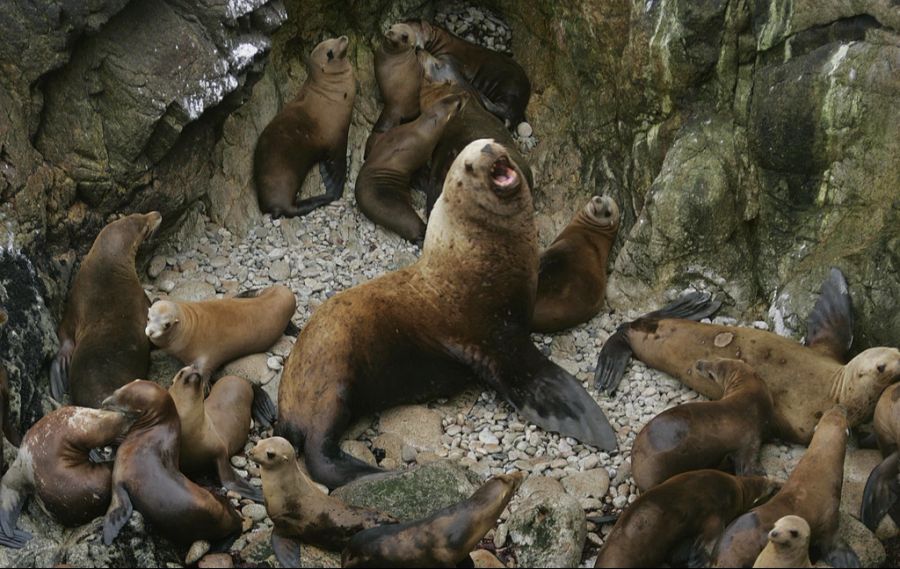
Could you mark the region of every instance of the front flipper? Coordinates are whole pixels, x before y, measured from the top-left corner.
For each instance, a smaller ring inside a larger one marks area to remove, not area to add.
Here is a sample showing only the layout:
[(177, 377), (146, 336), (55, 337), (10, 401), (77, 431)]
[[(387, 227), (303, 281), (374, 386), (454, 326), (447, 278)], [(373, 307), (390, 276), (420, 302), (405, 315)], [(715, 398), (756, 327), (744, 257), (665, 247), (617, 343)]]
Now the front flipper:
[(841, 544), (825, 554), (823, 561), (830, 567), (838, 567), (843, 568), (856, 569), (861, 567), (861, 562), (857, 553), (846, 544)]
[(892, 510), (898, 500), (898, 487), (897, 478), (900, 461), (900, 453), (894, 452), (882, 461), (871, 473), (864, 488), (860, 513), (860, 520), (873, 532), (887, 513)]
[(24, 537), (25, 532), (20, 532), (16, 527), (20, 515), (28, 495), (33, 489), (33, 480), (29, 474), (32, 467), (30, 461), (25, 461), (18, 457), (3, 476), (0, 486), (0, 534), (12, 543), (17, 542), (19, 537)]
[(301, 546), (299, 541), (281, 536), (273, 531), (271, 537), (271, 545), (276, 558), (281, 566), (287, 568), (293, 568), (300, 567), (301, 553)]
[(261, 386), (252, 383), (253, 393), (254, 396), (251, 409), (252, 417), (256, 424), (264, 429), (268, 429), (272, 427), (277, 417), (277, 411), (274, 403), (269, 395), (265, 392)]
[(487, 352), (481, 347), (463, 347), (450, 350), (457, 358), (473, 368), (480, 378), (504, 396), (523, 416), (543, 429), (575, 438), (581, 442), (606, 450), (617, 449), (616, 435), (603, 412), (577, 379), (544, 356), (526, 337), (516, 342), (505, 342), (497, 353)]
[(853, 340), (853, 317), (852, 302), (845, 277), (839, 269), (832, 268), (827, 279), (822, 286), (820, 295), (809, 316), (807, 326), (806, 345), (843, 363), (847, 361), (847, 355)]
[(51, 394), (57, 401), (62, 402), (64, 395), (68, 392), (69, 386), (69, 371), (72, 354), (74, 353), (75, 345), (73, 341), (69, 340), (64, 340), (51, 366)]
[(261, 489), (253, 486), (236, 472), (227, 457), (223, 455), (217, 459), (216, 464), (217, 472), (222, 486), (228, 490), (236, 492), (244, 498), (250, 499), (261, 504), (265, 501)]
[(346, 141), (339, 150), (335, 150), (325, 161), (319, 163), (320, 173), (326, 190), (325, 194), (311, 197), (297, 202), (295, 206), (295, 215), (305, 215), (318, 208), (328, 204), (342, 197), (345, 185), (347, 168), (346, 157)]
[(120, 484), (113, 485), (111, 503), (105, 516), (103, 526), (103, 543), (108, 546), (113, 542), (132, 515), (133, 511), (133, 506), (129, 495), (125, 487)]

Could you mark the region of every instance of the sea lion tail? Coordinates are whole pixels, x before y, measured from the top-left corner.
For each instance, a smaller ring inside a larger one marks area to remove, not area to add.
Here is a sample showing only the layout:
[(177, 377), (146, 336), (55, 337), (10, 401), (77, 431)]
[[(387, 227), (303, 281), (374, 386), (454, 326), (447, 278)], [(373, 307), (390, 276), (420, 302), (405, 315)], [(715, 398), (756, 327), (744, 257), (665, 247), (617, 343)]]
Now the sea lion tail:
[(836, 268), (832, 268), (821, 288), (821, 292), (808, 318), (807, 327), (806, 345), (823, 352), (845, 363), (853, 339), (853, 314), (852, 303), (847, 282), (842, 272)]
[(253, 393), (252, 414), (253, 420), (260, 426), (265, 429), (271, 428), (276, 421), (277, 413), (276, 406), (270, 397), (260, 385), (252, 384)]
[(894, 510), (898, 500), (898, 487), (897, 478), (900, 461), (900, 452), (894, 452), (882, 461), (871, 473), (866, 483), (863, 493), (860, 514), (860, 519), (870, 530), (875, 531), (883, 518), (888, 512)]

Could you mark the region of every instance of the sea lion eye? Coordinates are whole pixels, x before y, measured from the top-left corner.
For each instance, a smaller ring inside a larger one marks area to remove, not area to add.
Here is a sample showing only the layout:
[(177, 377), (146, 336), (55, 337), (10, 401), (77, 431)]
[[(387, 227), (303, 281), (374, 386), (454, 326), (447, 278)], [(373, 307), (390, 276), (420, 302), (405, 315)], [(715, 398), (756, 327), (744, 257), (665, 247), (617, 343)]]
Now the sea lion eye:
[(269, 460), (273, 460), (276, 456), (276, 454), (272, 451), (270, 450), (266, 452), (266, 455)]
[(333, 50), (330, 49), (327, 53), (328, 60), (330, 61), (334, 58), (334, 54)]
[(886, 364), (882, 363), (877, 366), (877, 369), (878, 373), (884, 373), (884, 372), (886, 368)]
[(474, 172), (474, 168), (472, 164), (473, 163), (467, 162), (465, 164), (465, 168), (467, 172), (473, 173)]
[(171, 322), (167, 322), (164, 327), (165, 329), (169, 329), (170, 328), (172, 323)]
[(799, 536), (799, 532), (796, 530), (790, 530), (790, 534), (792, 538), (796, 538)]

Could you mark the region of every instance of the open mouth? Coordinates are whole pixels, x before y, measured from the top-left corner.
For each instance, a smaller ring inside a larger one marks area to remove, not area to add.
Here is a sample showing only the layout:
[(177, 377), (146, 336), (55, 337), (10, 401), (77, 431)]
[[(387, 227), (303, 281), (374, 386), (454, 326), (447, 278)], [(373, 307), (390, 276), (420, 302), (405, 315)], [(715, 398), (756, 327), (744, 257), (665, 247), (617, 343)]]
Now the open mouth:
[(508, 158), (504, 156), (496, 160), (492, 166), (491, 171), (491, 178), (495, 189), (500, 190), (512, 190), (518, 187), (519, 183), (519, 175), (511, 165)]

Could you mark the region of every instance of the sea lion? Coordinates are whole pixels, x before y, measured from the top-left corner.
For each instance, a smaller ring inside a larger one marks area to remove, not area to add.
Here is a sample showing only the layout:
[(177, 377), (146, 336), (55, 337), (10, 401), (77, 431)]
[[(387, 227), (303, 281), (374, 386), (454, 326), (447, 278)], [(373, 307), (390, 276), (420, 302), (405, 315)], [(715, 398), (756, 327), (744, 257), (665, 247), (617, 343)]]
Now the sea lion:
[[(24, 543), (22, 532), (16, 531), (16, 524), (28, 495), (35, 493), (48, 512), (61, 524), (72, 527), (84, 524), (104, 513), (110, 502), (110, 489), (113, 467), (108, 463), (97, 464), (88, 459), (92, 449), (115, 443), (124, 437), (133, 421), (121, 412), (71, 406), (64, 406), (44, 416), (27, 431), (16, 459), (3, 477), (0, 487), (0, 543), (9, 547), (21, 547)], [(20, 543), (9, 544), (4, 539)]]
[(809, 319), (806, 345), (759, 329), (690, 322), (682, 319), (684, 314), (694, 312), (701, 317), (712, 313), (718, 305), (693, 294), (663, 309), (621, 326), (607, 341), (600, 354), (597, 372), (598, 388), (613, 390), (621, 378), (631, 353), (648, 365), (673, 376), (689, 387), (712, 399), (721, 398), (722, 386), (693, 372), (694, 361), (716, 357), (739, 359), (751, 365), (768, 386), (775, 404), (778, 437), (807, 445), (820, 416), (838, 402), (846, 408), (851, 426), (856, 426), (871, 415), (878, 397), (886, 386), (900, 379), (900, 349), (883, 347), (866, 349), (846, 364), (842, 364), (852, 339), (852, 309), (846, 281), (839, 270), (832, 269)]
[(154, 234), (163, 219), (156, 211), (146, 214), (133, 214), (110, 223), (100, 232), (80, 267), (68, 295), (64, 314), (58, 330), (60, 348), (51, 367), (51, 392), (56, 401), (62, 401), (65, 392), (70, 390), (71, 402), (75, 405), (95, 408), (114, 390), (138, 377), (147, 376), (150, 360), (150, 344), (143, 332), (150, 303), (143, 289), (135, 268), (135, 256), (140, 245)]
[(449, 94), (433, 104), (415, 120), (392, 128), (378, 140), (361, 169), (357, 178), (355, 189), (357, 204), (367, 218), (412, 242), (419, 243), (425, 238), (426, 225), (411, 205), (410, 184), (414, 172), (426, 165), (447, 124), (459, 111), (465, 102), (458, 94)]
[(715, 547), (713, 567), (751, 567), (766, 545), (768, 534), (778, 520), (787, 515), (796, 515), (805, 519), (811, 528), (810, 537), (813, 546), (829, 556), (829, 564), (836, 567), (860, 566), (845, 563), (855, 557), (854, 553), (838, 542), (839, 513), (846, 445), (849, 434), (847, 412), (840, 406), (835, 406), (822, 416), (808, 449), (780, 491), (769, 501), (734, 520), (726, 529)]
[(544, 332), (555, 332), (576, 326), (593, 318), (601, 309), (604, 301), (607, 278), (607, 260), (620, 225), (620, 213), (617, 204), (610, 196), (594, 196), (576, 215), (570, 223), (541, 255), (537, 296), (531, 331)]
[(286, 362), (279, 389), (277, 433), (303, 451), (311, 478), (333, 488), (379, 470), (349, 456), (338, 447), (341, 435), (355, 417), (396, 405), (449, 396), (476, 378), (497, 390), (527, 419), (544, 428), (604, 449), (616, 448), (616, 436), (603, 413), (577, 379), (542, 355), (530, 340), (529, 329), (537, 281), (537, 241), (530, 188), (508, 150), (492, 140), (479, 140), (468, 145), (454, 163), (428, 225), (423, 252), (417, 263), (334, 295), (316, 310), (301, 333)]
[(734, 476), (717, 470), (698, 470), (677, 475), (639, 496), (637, 500), (623, 512), (601, 548), (594, 567), (660, 567), (682, 542), (696, 540), (693, 545), (702, 551), (713, 546), (722, 529), (732, 520), (769, 496), (773, 489), (773, 484), (763, 477)]
[(112, 479), (112, 498), (103, 523), (103, 544), (110, 545), (130, 518), (135, 507), (165, 537), (180, 545), (188, 545), (197, 540), (220, 542), (239, 533), (241, 529), (241, 518), (228, 501), (211, 493), (190, 481), (179, 471), (180, 422), (175, 403), (165, 389), (151, 381), (136, 380), (117, 390), (103, 402), (103, 409), (122, 412), (134, 422), (128, 434), (117, 450)]
[(801, 516), (789, 515), (779, 519), (768, 534), (768, 543), (754, 563), (753, 568), (812, 568), (809, 556), (810, 526)]
[[(328, 39), (316, 45), (306, 62), (308, 76), (296, 99), (284, 107), (265, 128), (259, 137), (254, 154), (254, 182), (257, 188), (259, 205), (262, 213), (271, 213), (273, 217), (291, 217), (304, 215), (317, 208), (339, 199), (343, 194), (347, 170), (347, 146), (350, 123), (356, 92), (356, 80), (347, 53), (349, 41), (345, 35), (335, 39)], [(320, 166), (320, 171), (326, 190), (325, 194), (298, 201), (296, 197), (311, 167), (317, 162)]]
[(368, 159), (373, 146), (389, 130), (399, 125), (416, 119), (420, 115), (419, 94), (423, 71), (416, 54), (415, 33), (408, 25), (401, 23), (392, 25), (382, 38), (381, 44), (375, 52), (375, 78), (383, 100), (383, 108), (366, 143), (364, 158)]
[(416, 33), (416, 45), (436, 57), (451, 56), (459, 63), (460, 70), (468, 82), (494, 104), (498, 109), (497, 117), (514, 127), (525, 120), (525, 112), (531, 95), (531, 84), (525, 71), (515, 60), (508, 56), (467, 41), (440, 27), (423, 20), (410, 20), (405, 22)]
[(681, 472), (718, 467), (727, 458), (733, 458), (735, 473), (739, 475), (760, 474), (762, 470), (758, 460), (761, 443), (769, 439), (774, 429), (774, 405), (768, 388), (749, 365), (738, 360), (719, 359), (711, 361), (701, 360), (696, 363), (696, 372), (722, 386), (725, 392), (721, 400), (682, 404), (664, 411), (652, 419), (639, 433), (632, 448), (632, 474), (638, 487), (644, 492)]
[(291, 443), (282, 437), (272, 437), (258, 442), (248, 456), (260, 465), (267, 513), (275, 525), (272, 534), (272, 548), (283, 567), (297, 567), (299, 561), (300, 541), (333, 551), (341, 551), (353, 535), (363, 530), (398, 521), (392, 517), (374, 510), (347, 505), (339, 499), (324, 493), (313, 484), (301, 469)]
[(285, 330), (296, 308), (296, 298), (289, 287), (277, 285), (260, 290), (252, 290), (237, 297), (190, 302), (166, 300), (154, 303), (147, 314), (145, 333), (152, 343), (186, 364), (195, 367), (206, 381), (222, 365), (240, 357), (265, 351), (277, 342)]
[(182, 471), (190, 475), (195, 475), (215, 470), (221, 483), (226, 489), (234, 491), (242, 496), (260, 502), (264, 501), (261, 490), (252, 486), (236, 473), (230, 462), (230, 457), (241, 452), (246, 444), (251, 423), (251, 411), (254, 400), (254, 389), (247, 380), (234, 376), (221, 377), (214, 385), (204, 401), (204, 383), (199, 372), (195, 368), (188, 366), (179, 371), (175, 377), (169, 391), (177, 410), (181, 425), (180, 464)]
[(900, 471), (898, 467), (900, 460), (900, 404), (900, 383), (890, 386), (882, 393), (876, 405), (873, 424), (878, 447), (885, 459), (871, 473), (866, 483), (861, 503), (860, 520), (874, 532), (886, 514), (890, 514), (895, 521), (900, 520), (900, 508), (897, 503), (900, 492), (897, 482)]
[(495, 526), (499, 517), (516, 492), (524, 477), (522, 472), (496, 476), (487, 481), (468, 499), (438, 511), (422, 520), (399, 524), (386, 525), (362, 531), (353, 536), (342, 555), (342, 567), (455, 567), (462, 562), (469, 560), (469, 554), (489, 530)]

